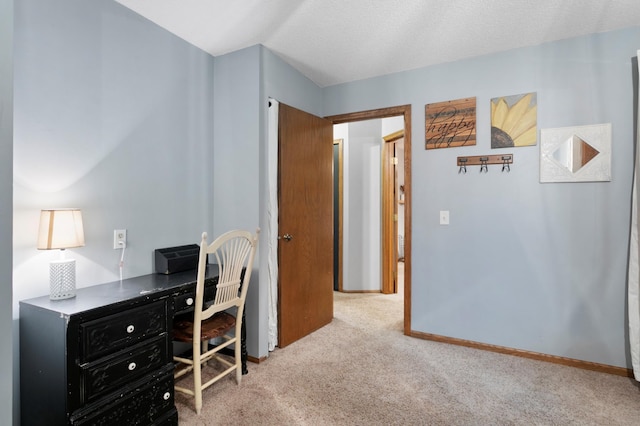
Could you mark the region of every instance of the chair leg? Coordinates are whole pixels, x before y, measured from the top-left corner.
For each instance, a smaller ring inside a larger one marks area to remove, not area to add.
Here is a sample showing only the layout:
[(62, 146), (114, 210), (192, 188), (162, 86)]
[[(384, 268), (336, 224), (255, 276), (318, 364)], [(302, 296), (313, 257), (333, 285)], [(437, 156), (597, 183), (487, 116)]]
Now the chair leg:
[(202, 405), (202, 389), (201, 368), (200, 357), (199, 353), (196, 353), (196, 347), (199, 351), (201, 345), (193, 345), (194, 352), (193, 357), (194, 396), (195, 402), (195, 407), (197, 415), (199, 415), (201, 411)]
[[(240, 385), (242, 377), (241, 346), (241, 339), (236, 337), (234, 353), (234, 358), (236, 369), (236, 380), (238, 385)], [(236, 336), (239, 336), (239, 330), (236, 330)]]

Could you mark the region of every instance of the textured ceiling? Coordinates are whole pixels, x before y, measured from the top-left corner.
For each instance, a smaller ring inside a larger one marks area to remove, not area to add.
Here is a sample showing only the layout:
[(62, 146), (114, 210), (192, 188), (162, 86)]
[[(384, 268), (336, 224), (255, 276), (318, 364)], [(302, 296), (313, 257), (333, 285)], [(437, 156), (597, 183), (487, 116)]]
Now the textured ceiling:
[(640, 0), (326, 0), (115, 0), (215, 57), (220, 55), (257, 44), (262, 44), (322, 87), (527, 46), (537, 45), (545, 42), (640, 25)]

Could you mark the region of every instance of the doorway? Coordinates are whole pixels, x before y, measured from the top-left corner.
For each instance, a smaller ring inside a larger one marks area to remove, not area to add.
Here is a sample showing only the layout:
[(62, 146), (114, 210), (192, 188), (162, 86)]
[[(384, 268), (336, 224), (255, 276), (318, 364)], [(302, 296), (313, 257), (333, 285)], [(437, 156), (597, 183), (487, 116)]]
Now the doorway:
[(403, 269), (403, 286), (402, 290), (404, 303), (404, 334), (409, 336), (411, 328), (410, 320), (411, 316), (411, 105), (400, 106), (324, 117), (335, 125), (338, 124), (399, 116), (403, 116), (404, 128), (404, 170), (402, 178), (403, 183), (404, 213), (404, 226), (402, 252), (404, 258)]
[(400, 242), (403, 238), (398, 229), (404, 222), (404, 195), (400, 193), (404, 191), (404, 128), (383, 137), (382, 162), (382, 248), (381, 258), (382, 262), (382, 278), (381, 293), (386, 294), (398, 293), (399, 277), (399, 261), (402, 257)]

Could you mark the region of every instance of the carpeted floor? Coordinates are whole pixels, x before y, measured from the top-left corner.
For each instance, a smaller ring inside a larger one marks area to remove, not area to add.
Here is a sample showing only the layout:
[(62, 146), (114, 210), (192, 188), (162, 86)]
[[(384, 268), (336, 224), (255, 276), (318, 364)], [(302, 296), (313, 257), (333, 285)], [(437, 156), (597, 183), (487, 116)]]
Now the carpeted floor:
[(277, 349), (261, 364), (249, 363), (249, 372), (238, 387), (232, 374), (204, 392), (203, 413), (197, 417), (190, 399), (178, 393), (176, 400), (181, 425), (570, 425), (640, 425), (640, 387), (632, 379), (500, 354), (407, 337), (402, 334), (402, 295), (335, 293), (334, 318), (332, 323), (284, 349)]

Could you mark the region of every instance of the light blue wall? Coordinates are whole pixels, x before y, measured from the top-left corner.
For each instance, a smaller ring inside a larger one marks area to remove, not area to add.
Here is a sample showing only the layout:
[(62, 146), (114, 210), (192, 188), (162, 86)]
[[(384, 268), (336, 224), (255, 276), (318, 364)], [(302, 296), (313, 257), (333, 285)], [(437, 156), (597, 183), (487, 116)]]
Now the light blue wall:
[[(215, 58), (214, 135), (213, 160), (210, 166), (213, 176), (213, 192), (210, 196), (213, 203), (213, 235), (218, 235), (230, 229), (247, 229), (253, 231), (260, 225), (259, 185), (260, 155), (260, 47), (255, 46)], [(250, 356), (257, 356), (260, 350), (259, 341), (260, 336), (259, 325), (262, 316), (259, 307), (261, 293), (259, 285), (258, 261), (256, 260), (246, 301), (247, 349)], [(264, 238), (260, 238), (257, 260), (262, 252)], [(265, 345), (264, 356), (267, 353)]]
[[(266, 103), (269, 98), (273, 98), (280, 102), (312, 114), (319, 116), (323, 116), (322, 89), (310, 80), (301, 74), (275, 54), (266, 48), (261, 47), (262, 57), (262, 77), (263, 81), (262, 98), (261, 102)], [(264, 124), (264, 135), (266, 138), (266, 122)], [(262, 103), (260, 107), (265, 107)], [(267, 113), (262, 108), (263, 113)]]
[[(626, 337), (626, 273), (634, 140), (632, 61), (640, 44), (640, 27), (541, 45), (332, 87), (323, 89), (326, 115), (412, 103), (412, 330), (623, 367), (630, 367)], [(613, 123), (612, 181), (607, 183), (539, 184), (539, 146), (491, 151), (489, 107), (490, 98), (527, 92), (538, 92), (538, 129), (604, 123)], [(474, 96), (477, 100), (477, 146), (425, 151), (424, 147), (424, 104)], [(511, 173), (501, 173), (499, 165), (491, 167), (485, 176), (473, 168), (465, 175), (458, 175), (456, 156), (490, 154), (498, 152), (513, 152), (515, 158)], [(451, 224), (445, 227), (438, 224), (438, 211), (450, 210)]]
[(78, 0), (64, 0), (54, 3), (41, 0), (24, 0), (16, 5), (14, 181), (14, 286), (17, 299), (48, 293), (48, 261), (52, 253), (34, 250), (40, 208), (69, 206), (82, 208), (87, 246), (70, 251), (77, 259), (77, 283), (80, 287), (117, 279), (120, 252), (112, 247), (113, 229), (125, 228), (129, 231), (124, 270), (125, 278), (153, 272), (153, 249), (162, 247), (199, 242), (201, 232), (211, 225), (211, 213), (206, 194), (211, 194), (212, 131), (213, 123), (213, 58), (113, 1), (86, 2)]
[(12, 303), (12, 243), (12, 223), (13, 213), (12, 209), (13, 153), (13, 0), (0, 0), (0, 283), (0, 335), (5, 336), (4, 342), (0, 347), (0, 357), (3, 361), (0, 368), (0, 424), (12, 425), (14, 398), (14, 384), (13, 379), (16, 374), (13, 364), (15, 340), (16, 336), (13, 336)]
[(259, 183), (257, 176), (259, 168), (260, 106), (260, 46), (255, 46), (215, 58), (214, 138), (216, 142), (213, 146), (213, 161), (210, 167), (213, 171), (213, 185), (214, 215), (213, 230), (217, 234), (236, 228), (255, 229), (259, 224), (259, 207), (258, 203)]
[[(125, 257), (124, 277), (154, 273), (153, 249), (199, 242), (201, 232), (212, 228), (213, 98), (214, 58), (111, 0), (57, 0), (22, 0), (15, 3), (15, 103), (13, 181), (14, 185), (13, 216), (13, 317), (17, 317), (18, 300), (48, 293), (48, 263), (53, 253), (37, 251), (35, 247), (39, 210), (46, 207), (79, 207), (83, 211), (86, 247), (69, 250), (77, 262), (77, 285), (83, 287), (118, 279), (120, 251), (112, 248), (113, 229), (128, 229), (128, 244)], [(11, 196), (5, 194), (12, 182), (2, 178), (2, 206), (11, 204)], [(10, 144), (5, 144), (3, 135), (1, 162), (11, 158)], [(16, 354), (13, 377), (18, 381), (19, 362)], [(7, 219), (3, 213), (0, 225), (4, 235)], [(11, 256), (0, 256), (3, 263)]]

